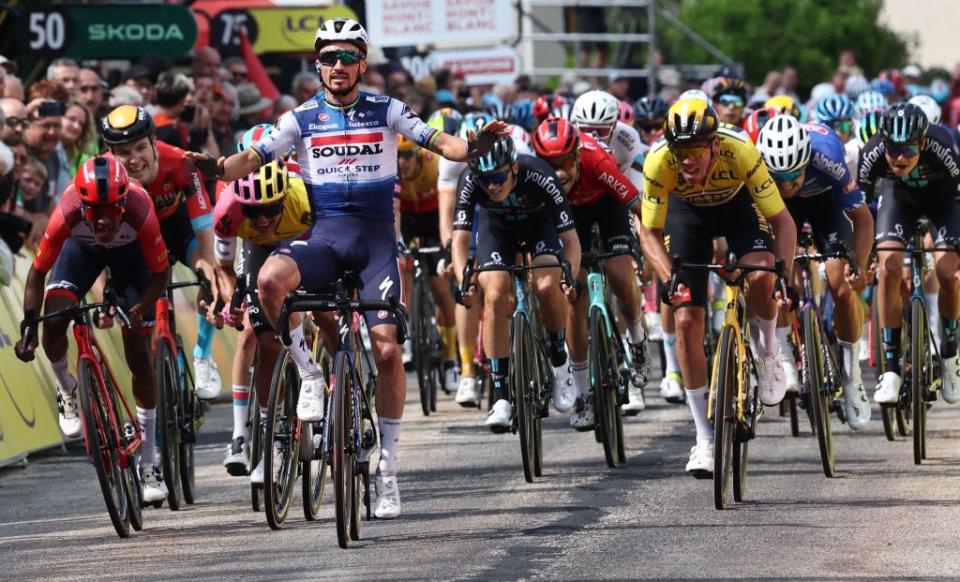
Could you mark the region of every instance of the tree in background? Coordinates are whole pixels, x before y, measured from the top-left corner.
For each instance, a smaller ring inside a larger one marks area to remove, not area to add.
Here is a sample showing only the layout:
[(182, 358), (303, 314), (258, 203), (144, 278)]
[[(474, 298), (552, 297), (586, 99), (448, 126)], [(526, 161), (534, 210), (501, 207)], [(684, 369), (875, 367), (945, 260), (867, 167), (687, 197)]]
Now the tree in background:
[[(660, 0), (659, 4), (734, 60), (743, 63), (745, 77), (750, 83), (759, 84), (769, 70), (781, 70), (790, 64), (799, 71), (801, 89), (805, 92), (818, 82), (828, 80), (837, 67), (837, 57), (843, 49), (854, 48), (859, 64), (870, 77), (883, 69), (898, 68), (908, 63), (909, 50), (915, 41), (897, 33), (879, 22), (883, 0), (790, 0), (786, 2), (779, 0)], [(667, 57), (665, 61), (679, 64), (715, 62), (713, 58), (661, 19), (658, 25), (657, 45)]]

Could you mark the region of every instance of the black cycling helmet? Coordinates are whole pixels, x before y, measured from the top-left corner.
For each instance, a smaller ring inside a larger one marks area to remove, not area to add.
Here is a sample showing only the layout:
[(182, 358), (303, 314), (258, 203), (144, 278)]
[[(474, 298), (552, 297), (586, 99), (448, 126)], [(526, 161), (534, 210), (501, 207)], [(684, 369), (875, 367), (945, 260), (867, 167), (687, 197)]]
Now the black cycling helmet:
[(145, 109), (131, 105), (122, 105), (115, 108), (101, 120), (101, 133), (104, 143), (108, 145), (118, 145), (133, 142), (145, 137), (153, 137), (155, 130), (154, 119)]
[(501, 167), (515, 162), (517, 158), (517, 152), (512, 138), (508, 136), (499, 138), (495, 143), (493, 147), (487, 154), (469, 162), (470, 169), (476, 173), (481, 174), (491, 172)]
[(636, 117), (635, 124), (637, 125), (652, 122), (662, 123), (666, 117), (669, 106), (665, 100), (658, 96), (643, 97), (636, 101), (634, 105), (634, 109)]
[(881, 123), (880, 132), (884, 140), (896, 144), (912, 143), (917, 142), (925, 137), (929, 126), (928, 118), (922, 109), (916, 105), (908, 102), (892, 105), (884, 114)]

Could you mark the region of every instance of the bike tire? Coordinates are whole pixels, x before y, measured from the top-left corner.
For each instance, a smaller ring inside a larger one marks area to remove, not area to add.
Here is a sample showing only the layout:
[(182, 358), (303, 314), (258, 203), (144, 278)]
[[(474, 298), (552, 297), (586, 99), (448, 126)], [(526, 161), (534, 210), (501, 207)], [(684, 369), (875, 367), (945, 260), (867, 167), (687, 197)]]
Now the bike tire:
[[(123, 471), (125, 482), (129, 521), (132, 528), (136, 531), (141, 531), (143, 527), (142, 513), (143, 503), (143, 494), (139, 471), (139, 465), (136, 453), (126, 454), (126, 467)], [(121, 452), (133, 438), (125, 435), (132, 435), (134, 431), (131, 419), (123, 421), (121, 417), (121, 411), (126, 411), (121, 406), (117, 395), (119, 390), (112, 381), (106, 365), (101, 364), (101, 375), (107, 385), (115, 422), (118, 427), (122, 427), (121, 446)]]
[[(248, 400), (248, 424), (250, 428), (250, 434), (251, 441), (250, 450), (250, 459), (247, 474), (251, 474), (263, 457), (262, 450), (263, 437), (262, 434), (262, 427), (259, 409), (259, 402), (255, 396), (251, 394)], [(253, 511), (258, 512), (263, 510), (263, 485), (251, 483), (251, 506)]]
[(613, 415), (616, 413), (616, 401), (611, 401), (611, 396), (616, 399), (616, 385), (611, 376), (611, 352), (609, 339), (602, 313), (599, 309), (593, 309), (589, 317), (588, 327), (589, 363), (590, 367), (591, 391), (593, 395), (595, 422), (600, 436), (607, 467), (615, 468), (618, 463), (616, 435), (616, 421)]
[(893, 404), (881, 404), (881, 412), (884, 431), (885, 436), (888, 441), (895, 441), (898, 430), (896, 417), (897, 413), (897, 405)]
[(541, 345), (534, 339), (534, 348), (538, 363), (537, 367), (538, 373), (536, 377), (535, 390), (533, 395), (534, 409), (534, 439), (533, 443), (534, 465), (534, 477), (542, 477), (543, 446), (542, 431), (543, 418), (546, 414), (548, 404), (544, 399), (544, 393), (554, 380), (552, 367)]
[(180, 509), (183, 498), (182, 481), (180, 475), (180, 435), (180, 428), (182, 409), (180, 399), (179, 383), (176, 361), (167, 343), (161, 339), (157, 344), (155, 366), (158, 398), (156, 426), (160, 445), (161, 466), (163, 477), (168, 489), (167, 502), (170, 510), (175, 511)]
[[(305, 519), (312, 522), (318, 518), (320, 507), (323, 501), (323, 495), (325, 488), (327, 469), (327, 464), (323, 434), (325, 423), (321, 422), (311, 423), (310, 431), (311, 441), (301, 440), (301, 448), (305, 446), (309, 447), (313, 458), (308, 461), (302, 461), (301, 471), (302, 497)], [(325, 404), (329, 401), (325, 398)]]
[(736, 502), (743, 502), (745, 498), (747, 478), (748, 455), (749, 441), (740, 441), (735, 439), (733, 443), (732, 464), (733, 497)]
[(119, 444), (110, 422), (100, 383), (97, 377), (95, 365), (91, 360), (81, 359), (78, 366), (79, 386), (79, 398), (90, 458), (96, 471), (101, 490), (110, 519), (118, 536), (122, 538), (129, 537), (130, 527), (126, 478), (122, 473), (119, 458)]
[(413, 361), (417, 377), (419, 391), (421, 410), (425, 416), (429, 416), (431, 411), (430, 391), (430, 359), (427, 355), (428, 351), (428, 341), (427, 326), (422, 312), (426, 309), (424, 297), (424, 285), (419, 282), (414, 284), (412, 303), (413, 313), (411, 318), (412, 330), (411, 336), (413, 343)]
[(828, 478), (834, 476), (835, 466), (830, 419), (830, 404), (832, 397), (830, 389), (826, 384), (826, 360), (824, 350), (828, 349), (824, 344), (825, 337), (822, 333), (820, 322), (814, 309), (807, 309), (802, 314), (802, 333), (804, 345), (803, 360), (803, 367), (807, 374), (809, 384), (810, 410), (815, 428), (823, 473)]
[(728, 507), (727, 497), (732, 470), (732, 458), (736, 416), (735, 403), (738, 384), (738, 355), (736, 334), (734, 328), (728, 325), (723, 327), (721, 331), (715, 377), (714, 376), (716, 400), (714, 404), (714, 469), (713, 473), (714, 493), (715, 509), (722, 510)]
[(521, 457), (525, 481), (531, 484), (535, 479), (535, 465), (536, 431), (535, 426), (536, 414), (533, 397), (535, 347), (529, 322), (523, 314), (515, 315), (513, 330), (514, 347), (510, 362), (514, 372), (511, 376), (511, 389), (514, 393), (514, 404), (521, 449)]
[(797, 393), (787, 394), (784, 402), (786, 403), (787, 413), (789, 417), (791, 434), (794, 437), (799, 437), (800, 435), (798, 407), (797, 401), (798, 397)]
[[(300, 383), (299, 373), (292, 358), (285, 353), (275, 366), (272, 379), (265, 428), (265, 437), (262, 446), (264, 453), (264, 482), (263, 486), (264, 506), (267, 521), (272, 529), (282, 529), (293, 499), (299, 461), (299, 431), (297, 425), (296, 406)], [(279, 443), (281, 467), (274, 467), (275, 459), (273, 452)]]
[(353, 443), (351, 439), (353, 418), (351, 407), (351, 398), (354, 387), (351, 366), (346, 352), (338, 352), (335, 357), (334, 367), (337, 386), (333, 390), (331, 422), (330, 430), (332, 450), (333, 495), (335, 508), (336, 528), (338, 543), (341, 548), (347, 548), (349, 544), (349, 534), (352, 509), (354, 461)]
[(925, 457), (927, 399), (926, 373), (929, 350), (927, 343), (927, 314), (921, 299), (912, 299), (910, 304), (911, 308), (910, 320), (911, 340), (910, 358), (911, 368), (911, 392), (913, 435), (913, 452), (915, 465), (920, 465)]
[(183, 407), (179, 460), (180, 464), (179, 472), (181, 480), (184, 501), (188, 504), (194, 504), (195, 498), (195, 445), (197, 438), (197, 429), (203, 417), (202, 406), (196, 394), (194, 380), (188, 367), (186, 358), (182, 348), (182, 340), (178, 337), (177, 358), (181, 373), (179, 377), (181, 381), (181, 400)]

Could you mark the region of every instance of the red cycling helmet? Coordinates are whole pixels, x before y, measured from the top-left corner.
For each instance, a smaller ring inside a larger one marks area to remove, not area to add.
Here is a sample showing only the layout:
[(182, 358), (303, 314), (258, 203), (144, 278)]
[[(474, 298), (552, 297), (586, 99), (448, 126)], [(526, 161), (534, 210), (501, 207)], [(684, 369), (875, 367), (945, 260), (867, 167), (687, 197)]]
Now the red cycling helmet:
[(123, 165), (113, 157), (98, 156), (87, 160), (80, 168), (75, 177), (74, 184), (82, 203), (87, 206), (118, 206), (125, 203), (129, 182), (128, 174)]
[(555, 109), (567, 104), (567, 100), (563, 97), (559, 95), (545, 95), (538, 97), (533, 106), (533, 112), (538, 124), (543, 122), (546, 119), (551, 116), (551, 112)]
[(534, 149), (539, 156), (545, 158), (562, 158), (575, 152), (579, 146), (580, 140), (579, 131), (575, 125), (566, 119), (558, 117), (550, 117), (540, 123), (533, 138)]
[(750, 114), (743, 122), (743, 129), (747, 132), (754, 144), (756, 144), (758, 139), (759, 133), (762, 128), (769, 119), (780, 115), (779, 109), (771, 108), (760, 108)]

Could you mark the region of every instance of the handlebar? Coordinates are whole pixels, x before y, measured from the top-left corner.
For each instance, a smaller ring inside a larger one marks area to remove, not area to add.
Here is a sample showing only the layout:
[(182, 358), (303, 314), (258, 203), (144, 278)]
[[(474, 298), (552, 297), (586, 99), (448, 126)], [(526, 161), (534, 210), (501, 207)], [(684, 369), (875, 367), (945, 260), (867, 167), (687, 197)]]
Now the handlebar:
[(860, 271), (853, 254), (844, 243), (838, 243), (833, 245), (833, 249), (829, 252), (814, 253), (804, 252), (795, 256), (794, 260), (799, 264), (806, 266), (812, 261), (818, 262), (833, 259), (845, 260), (850, 265), (852, 273), (855, 277), (859, 277)]
[[(672, 256), (672, 274), (664, 288), (667, 292), (666, 303), (672, 304), (672, 299), (679, 285), (679, 273), (684, 270), (705, 270), (717, 273), (725, 278), (728, 285), (741, 286), (748, 275), (754, 272), (771, 272), (777, 276), (777, 289), (783, 298), (787, 298), (786, 267), (785, 260), (781, 257), (776, 258), (775, 266), (738, 263), (732, 252), (727, 263), (713, 264), (683, 263), (680, 256)], [(736, 277), (732, 279), (728, 278), (738, 272)]]
[(37, 324), (46, 320), (58, 318), (68, 318), (74, 320), (80, 319), (89, 311), (113, 307), (116, 311), (117, 316), (125, 326), (131, 327), (131, 321), (119, 298), (114, 289), (108, 286), (104, 290), (104, 301), (95, 303), (81, 303), (39, 316), (29, 313), (21, 323), (21, 337), (24, 345), (30, 345), (35, 338)]
[(407, 311), (393, 295), (387, 300), (358, 301), (339, 293), (335, 294), (315, 294), (300, 292), (292, 292), (285, 298), (281, 311), (278, 324), (278, 334), (285, 345), (290, 345), (291, 341), (289, 330), (289, 317), (291, 313), (309, 311), (336, 311), (342, 314), (356, 312), (379, 311), (392, 311), (395, 317), (397, 328), (397, 342), (403, 345), (407, 336)]
[(473, 258), (465, 265), (460, 287), (455, 289), (454, 297), (457, 303), (465, 306), (464, 297), (476, 284), (472, 281), (473, 275), (489, 271), (506, 271), (515, 275), (534, 270), (560, 267), (562, 274), (560, 285), (562, 289), (573, 287), (579, 296), (580, 290), (580, 284), (572, 275), (570, 263), (558, 252), (547, 253), (554, 256), (558, 259), (558, 264), (537, 264), (503, 265), (499, 264), (486, 266), (475, 267)]
[(201, 287), (201, 295), (202, 299), (208, 302), (212, 300), (212, 288), (211, 283), (207, 278), (201, 269), (192, 269), (197, 279), (192, 281), (172, 282), (167, 285), (166, 289), (168, 293), (172, 293), (174, 290), (184, 288), (197, 286)]

